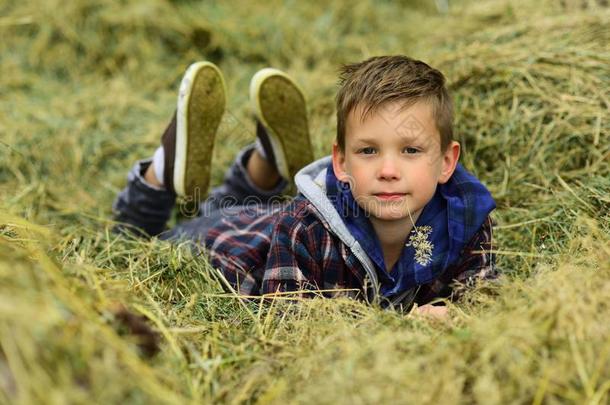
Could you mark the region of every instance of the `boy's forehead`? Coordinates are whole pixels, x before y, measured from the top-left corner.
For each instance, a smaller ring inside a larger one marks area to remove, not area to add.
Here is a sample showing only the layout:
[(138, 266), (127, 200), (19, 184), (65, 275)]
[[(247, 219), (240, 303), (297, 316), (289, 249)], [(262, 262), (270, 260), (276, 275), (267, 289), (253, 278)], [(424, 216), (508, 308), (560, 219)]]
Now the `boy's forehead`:
[[(405, 140), (440, 141), (440, 135), (433, 116), (433, 109), (430, 103), (425, 101), (419, 101), (412, 103), (398, 102), (385, 103), (373, 108), (361, 105), (356, 106), (348, 115), (346, 122), (346, 140), (350, 138), (357, 140), (373, 137), (378, 137), (393, 134)], [(379, 133), (368, 133), (370, 130), (380, 129)]]

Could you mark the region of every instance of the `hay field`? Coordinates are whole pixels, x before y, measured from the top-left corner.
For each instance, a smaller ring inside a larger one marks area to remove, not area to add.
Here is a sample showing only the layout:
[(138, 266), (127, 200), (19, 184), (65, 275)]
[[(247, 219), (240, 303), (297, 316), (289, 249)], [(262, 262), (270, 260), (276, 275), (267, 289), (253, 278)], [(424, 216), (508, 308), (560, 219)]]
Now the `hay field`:
[[(241, 2), (58, 0), (0, 1), (0, 403), (461, 403), (608, 404), (610, 391), (610, 12), (604, 1), (452, 1), (446, 13), (427, 1), (271, 1)], [(446, 73), (456, 102), (456, 132), (463, 147), (462, 163), (488, 186), (498, 202), (496, 234), (502, 283), (481, 286), (451, 308), (447, 322), (392, 313), (345, 300), (318, 300), (264, 307), (226, 295), (203, 257), (193, 257), (186, 247), (111, 235), (111, 204), (134, 160), (151, 155), (174, 108), (179, 79), (188, 63), (205, 58), (219, 64), (227, 80), (229, 103), (214, 156), (213, 183), (217, 184), (235, 152), (255, 137), (247, 99), (249, 77), (258, 69), (270, 65), (286, 70), (305, 88), (317, 158), (328, 153), (334, 134), (334, 97), (337, 66), (377, 54), (404, 53), (424, 60)], [(160, 335), (160, 351), (154, 355), (155, 337), (130, 333), (131, 314), (143, 315)]]

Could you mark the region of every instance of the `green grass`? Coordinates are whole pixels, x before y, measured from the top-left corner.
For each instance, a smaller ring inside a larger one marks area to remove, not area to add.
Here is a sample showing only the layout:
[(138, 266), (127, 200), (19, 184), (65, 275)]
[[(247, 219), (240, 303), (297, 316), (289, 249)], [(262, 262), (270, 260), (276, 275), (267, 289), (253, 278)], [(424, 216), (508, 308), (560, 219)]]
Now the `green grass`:
[[(607, 403), (610, 396), (610, 147), (608, 112), (610, 108), (610, 11), (590, 0), (584, 9), (575, 1), (512, 1), (452, 2), (448, 14), (440, 14), (430, 1), (225, 2), (77, 0), (73, 2), (39, 1), (0, 3), (0, 281), (0, 403), (182, 403), (186, 402), (269, 403), (297, 402), (546, 403)], [(111, 200), (125, 184), (126, 172), (136, 159), (151, 155), (174, 108), (178, 82), (188, 63), (205, 58), (218, 64), (226, 76), (230, 103), (218, 136), (223, 139), (214, 156), (213, 183), (217, 185), (237, 150), (253, 140), (254, 128), (247, 99), (248, 80), (260, 67), (273, 66), (289, 72), (306, 90), (316, 157), (328, 154), (334, 134), (334, 98), (338, 65), (392, 52), (423, 59), (446, 73), (456, 104), (456, 133), (463, 147), (462, 163), (487, 185), (498, 202), (498, 260), (504, 275), (499, 285), (482, 285), (451, 308), (446, 323), (388, 312), (345, 300), (319, 300), (263, 306), (227, 295), (204, 257), (194, 257), (186, 247), (111, 235)], [(161, 335), (161, 351), (151, 359), (143, 355), (116, 316), (120, 304), (148, 318)]]

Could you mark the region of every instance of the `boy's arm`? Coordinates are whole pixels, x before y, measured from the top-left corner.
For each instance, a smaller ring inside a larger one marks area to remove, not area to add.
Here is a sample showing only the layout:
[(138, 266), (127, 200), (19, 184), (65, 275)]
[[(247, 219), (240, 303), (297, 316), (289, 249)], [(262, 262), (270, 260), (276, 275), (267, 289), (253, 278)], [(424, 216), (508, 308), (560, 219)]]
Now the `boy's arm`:
[(417, 300), (419, 304), (424, 304), (438, 297), (450, 298), (453, 301), (458, 300), (466, 290), (474, 286), (479, 280), (492, 280), (498, 278), (498, 273), (495, 264), (495, 254), (493, 250), (493, 220), (488, 216), (481, 227), (471, 239), (462, 251), (461, 260), (455, 265), (447, 269), (442, 275), (427, 286), (428, 287)]
[(493, 220), (488, 216), (479, 230), (473, 237), (462, 252), (462, 259), (453, 272), (452, 279), (458, 283), (463, 287), (471, 287), (479, 280), (490, 280), (498, 278), (498, 273), (495, 264), (495, 255), (493, 247)]
[[(274, 227), (262, 285), (262, 294), (270, 294), (280, 292), (291, 292), (303, 290), (317, 290), (322, 288), (322, 272), (320, 264), (315, 255), (315, 251), (325, 251), (324, 246), (331, 242), (317, 231), (317, 224), (306, 224), (300, 220), (298, 213), (280, 213), (280, 217)], [(304, 296), (302, 293), (295, 296)]]

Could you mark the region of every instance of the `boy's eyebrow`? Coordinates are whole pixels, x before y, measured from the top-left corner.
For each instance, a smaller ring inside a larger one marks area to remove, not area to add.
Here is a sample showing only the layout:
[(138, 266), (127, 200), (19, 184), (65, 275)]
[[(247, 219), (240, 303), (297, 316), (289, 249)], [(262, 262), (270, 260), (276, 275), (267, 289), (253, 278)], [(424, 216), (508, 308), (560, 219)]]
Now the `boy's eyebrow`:
[(365, 143), (377, 143), (377, 140), (374, 138), (358, 138), (354, 140), (356, 141), (354, 142)]
[[(422, 141), (421, 137), (415, 136), (410, 136), (402, 135), (397, 133), (395, 136), (400, 137), (401, 141), (405, 142), (406, 143), (421, 143)], [(358, 143), (375, 144), (377, 144), (379, 138), (375, 137), (365, 137), (361, 138), (356, 138), (354, 141)]]

